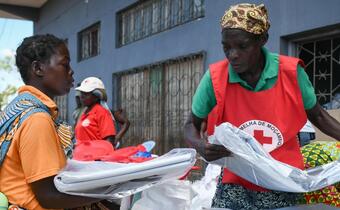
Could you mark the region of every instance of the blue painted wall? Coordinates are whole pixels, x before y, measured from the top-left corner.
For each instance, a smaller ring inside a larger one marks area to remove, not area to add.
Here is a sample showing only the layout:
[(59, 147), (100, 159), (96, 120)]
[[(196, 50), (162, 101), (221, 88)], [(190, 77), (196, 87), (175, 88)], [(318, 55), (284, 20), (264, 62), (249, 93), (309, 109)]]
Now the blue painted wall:
[[(116, 49), (116, 12), (136, 2), (137, 0), (49, 0), (41, 9), (39, 21), (34, 23), (34, 34), (51, 33), (68, 40), (75, 80), (79, 82), (86, 77), (91, 76), (101, 77), (107, 87), (108, 95), (112, 96), (112, 73), (185, 55), (202, 51), (206, 51), (206, 69), (208, 64), (221, 59), (224, 57), (220, 43), (220, 34), (219, 19), (230, 5), (245, 2), (236, 0), (205, 0), (205, 17), (154, 35)], [(268, 10), (271, 23), (269, 34), (270, 38), (266, 46), (271, 51), (278, 52), (285, 46), (280, 46), (281, 37), (326, 26), (340, 23), (340, 0), (263, 0), (261, 1), (248, 1), (255, 4), (264, 3)], [(77, 32), (99, 21), (101, 25), (101, 32), (100, 55), (79, 62), (77, 60)], [(74, 91), (71, 90), (69, 100), (69, 117), (75, 106), (74, 97)]]

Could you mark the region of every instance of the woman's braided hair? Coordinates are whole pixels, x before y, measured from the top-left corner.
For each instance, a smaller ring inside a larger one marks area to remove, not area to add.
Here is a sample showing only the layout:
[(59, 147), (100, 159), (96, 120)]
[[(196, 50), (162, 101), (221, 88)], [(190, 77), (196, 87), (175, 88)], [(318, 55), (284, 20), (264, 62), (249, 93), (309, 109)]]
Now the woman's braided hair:
[(36, 35), (29, 37), (25, 38), (21, 44), (16, 51), (16, 64), (24, 82), (27, 83), (28, 79), (28, 73), (31, 69), (31, 65), (33, 61), (38, 61), (44, 63), (48, 62), (53, 54), (55, 54), (57, 49), (60, 45), (66, 43), (62, 40), (53, 35), (49, 34), (43, 35)]

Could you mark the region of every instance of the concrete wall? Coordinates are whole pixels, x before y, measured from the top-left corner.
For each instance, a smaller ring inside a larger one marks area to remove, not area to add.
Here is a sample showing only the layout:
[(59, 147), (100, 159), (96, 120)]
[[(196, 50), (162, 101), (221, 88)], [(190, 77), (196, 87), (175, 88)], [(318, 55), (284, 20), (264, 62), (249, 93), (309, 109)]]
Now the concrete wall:
[[(206, 69), (209, 63), (222, 59), (224, 55), (221, 48), (219, 20), (226, 8), (233, 4), (244, 2), (236, 0), (205, 0), (205, 17), (154, 35), (116, 49), (116, 12), (137, 1), (137, 0), (51, 0), (41, 8), (40, 19), (34, 25), (34, 34), (51, 33), (68, 40), (75, 80), (79, 82), (87, 76), (96, 76), (101, 77), (106, 85), (110, 97), (112, 93), (112, 73), (160, 61), (201, 51), (206, 51)], [(271, 27), (269, 33), (270, 38), (266, 46), (270, 50), (276, 52), (282, 51), (282, 44), (281, 37), (327, 26), (340, 23), (340, 2), (336, 0), (263, 0), (261, 1), (249, 1), (256, 4), (264, 3), (268, 9), (271, 22)], [(79, 62), (77, 60), (77, 32), (99, 21), (101, 22), (101, 32), (100, 55)], [(75, 106), (74, 97), (74, 91), (71, 90), (69, 100), (69, 116)]]

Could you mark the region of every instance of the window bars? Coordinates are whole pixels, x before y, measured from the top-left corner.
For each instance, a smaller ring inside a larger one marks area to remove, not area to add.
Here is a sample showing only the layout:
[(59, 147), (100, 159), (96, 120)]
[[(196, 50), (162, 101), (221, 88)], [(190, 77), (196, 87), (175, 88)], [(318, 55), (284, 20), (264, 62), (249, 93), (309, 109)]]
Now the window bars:
[(335, 95), (340, 93), (340, 37), (334, 37), (336, 38), (321, 39), (297, 44), (298, 50), (298, 56), (304, 61), (306, 66), (305, 69), (315, 89), (318, 100), (320, 104), (325, 106), (335, 100)]
[(98, 55), (100, 51), (100, 23), (97, 23), (89, 27), (78, 33), (78, 47), (79, 45), (78, 52), (78, 61), (79, 61)]
[(68, 122), (68, 95), (63, 95), (65, 96), (58, 96), (54, 98), (55, 103), (56, 102), (58, 109), (58, 120), (64, 122)]
[(117, 15), (118, 23), (118, 41), (117, 46), (119, 47), (169, 29), (204, 16), (204, 0), (148, 0), (139, 2), (118, 13)]
[(118, 103), (117, 107), (122, 108), (131, 123), (128, 131), (123, 141), (123, 145), (136, 145), (146, 140), (151, 139), (156, 140), (156, 145), (155, 150), (156, 154), (163, 154), (173, 148), (186, 146), (182, 140), (184, 124), (191, 112), (192, 97), (204, 72), (204, 54), (196, 54), (187, 57), (171, 60), (114, 74), (113, 79), (118, 81), (117, 85), (114, 89), (117, 93), (118, 101), (113, 103)]

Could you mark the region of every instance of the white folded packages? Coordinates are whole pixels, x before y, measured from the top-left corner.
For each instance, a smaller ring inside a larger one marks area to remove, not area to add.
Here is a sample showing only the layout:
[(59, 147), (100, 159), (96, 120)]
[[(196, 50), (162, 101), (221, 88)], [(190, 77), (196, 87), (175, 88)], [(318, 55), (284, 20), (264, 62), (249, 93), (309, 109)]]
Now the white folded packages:
[(209, 137), (209, 143), (222, 145), (233, 153), (231, 156), (220, 159), (209, 163), (220, 165), (227, 168), (239, 176), (257, 185), (268, 189), (289, 192), (309, 192), (317, 190), (340, 181), (340, 159), (325, 165), (305, 170), (302, 170), (276, 160), (270, 156), (270, 154), (265, 151), (260, 143), (249, 134), (237, 128), (229, 123), (224, 123), (215, 128), (215, 133)]
[(160, 183), (170, 180), (176, 179), (187, 173), (195, 163), (196, 159), (196, 150), (188, 148), (184, 148), (182, 149), (174, 149), (163, 155), (154, 159), (141, 163), (130, 163), (126, 164), (121, 163), (94, 161), (85, 161), (68, 160), (67, 165), (54, 179), (54, 183), (58, 191), (69, 194), (85, 196), (106, 199), (113, 199), (125, 197), (143, 190)]

